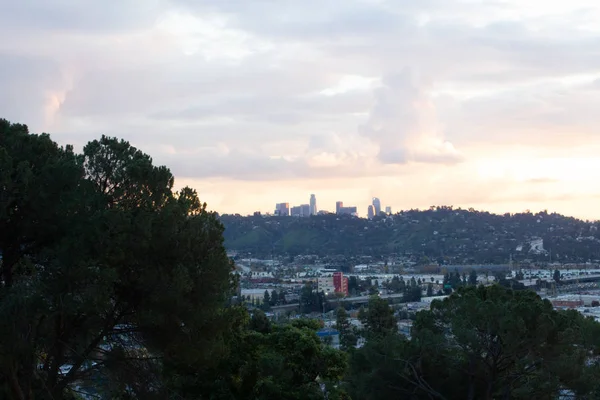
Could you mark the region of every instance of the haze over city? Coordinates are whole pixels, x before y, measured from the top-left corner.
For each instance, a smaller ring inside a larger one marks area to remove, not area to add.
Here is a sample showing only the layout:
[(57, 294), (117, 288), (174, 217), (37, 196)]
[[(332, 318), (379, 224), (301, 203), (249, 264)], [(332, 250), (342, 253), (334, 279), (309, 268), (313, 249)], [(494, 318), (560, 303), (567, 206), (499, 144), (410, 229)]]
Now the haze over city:
[(396, 211), (442, 204), (500, 212), (544, 209), (597, 220), (600, 195), (600, 115), (597, 111), (600, 98), (600, 5), (595, 1), (546, 2), (510, 0), (489, 2), (434, 0), (421, 1), (311, 0), (300, 2), (170, 0), (166, 1), (0, 1), (0, 110), (3, 118), (28, 124), (32, 132), (48, 132), (61, 144), (73, 143), (77, 149), (103, 134), (122, 137), (152, 156), (155, 164), (168, 164), (176, 178), (176, 186), (192, 185), (210, 208), (223, 213), (273, 212), (274, 203), (307, 204), (309, 193), (317, 194), (320, 209), (334, 210), (337, 200), (356, 206), (362, 216), (375, 196)]

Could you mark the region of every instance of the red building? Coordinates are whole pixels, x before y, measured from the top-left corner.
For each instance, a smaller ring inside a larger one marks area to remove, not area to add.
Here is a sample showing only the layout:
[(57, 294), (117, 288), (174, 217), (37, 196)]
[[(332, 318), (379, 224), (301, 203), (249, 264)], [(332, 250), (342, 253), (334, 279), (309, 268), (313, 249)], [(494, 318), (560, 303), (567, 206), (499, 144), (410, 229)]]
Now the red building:
[(348, 291), (348, 278), (344, 277), (342, 272), (334, 272), (333, 275), (333, 284), (336, 293), (342, 293), (347, 296), (349, 292)]

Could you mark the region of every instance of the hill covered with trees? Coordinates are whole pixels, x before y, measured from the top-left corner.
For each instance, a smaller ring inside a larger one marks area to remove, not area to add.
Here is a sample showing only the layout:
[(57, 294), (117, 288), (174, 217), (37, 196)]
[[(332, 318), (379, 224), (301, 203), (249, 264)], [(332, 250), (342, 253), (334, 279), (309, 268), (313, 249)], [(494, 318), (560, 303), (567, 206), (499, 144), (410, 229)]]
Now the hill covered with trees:
[(225, 227), (225, 244), (228, 249), (262, 256), (312, 254), (320, 255), (375, 256), (409, 256), (421, 263), (437, 262), (445, 264), (508, 263), (510, 256), (516, 261), (529, 259), (537, 261), (582, 262), (600, 260), (600, 224), (548, 212), (534, 213), (529, 212), (499, 215), (480, 211), (441, 206), (423, 210), (407, 210), (393, 215), (377, 217), (371, 220), (347, 216), (329, 215), (312, 216), (307, 218), (223, 215), (219, 218)]

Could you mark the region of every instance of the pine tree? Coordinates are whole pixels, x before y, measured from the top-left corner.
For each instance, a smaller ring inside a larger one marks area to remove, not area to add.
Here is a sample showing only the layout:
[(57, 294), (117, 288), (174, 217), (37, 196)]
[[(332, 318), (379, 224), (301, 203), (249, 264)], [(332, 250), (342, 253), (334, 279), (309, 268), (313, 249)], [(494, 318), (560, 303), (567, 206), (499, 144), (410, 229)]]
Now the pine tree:
[(340, 340), (340, 348), (346, 351), (350, 349), (355, 347), (357, 341), (357, 337), (351, 324), (348, 318), (348, 314), (344, 308), (341, 307), (336, 310), (336, 328), (339, 332)]
[(268, 290), (265, 290), (262, 303), (262, 307), (264, 311), (269, 311), (271, 306), (271, 298)]
[(468, 283), (472, 286), (476, 286), (477, 284), (477, 274), (475, 270), (473, 269), (472, 269), (469, 274)]

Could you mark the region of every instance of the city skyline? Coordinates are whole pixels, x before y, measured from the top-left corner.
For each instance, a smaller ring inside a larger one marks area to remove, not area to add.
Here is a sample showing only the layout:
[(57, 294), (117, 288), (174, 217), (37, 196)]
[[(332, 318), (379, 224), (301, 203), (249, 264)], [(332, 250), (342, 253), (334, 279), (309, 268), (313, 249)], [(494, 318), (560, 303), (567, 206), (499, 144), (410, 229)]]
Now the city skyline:
[(444, 205), (479, 209), (497, 213), (547, 210), (586, 219), (600, 219), (600, 113), (596, 111), (600, 98), (600, 56), (598, 52), (600, 3), (589, 0), (554, 2), (502, 0), (492, 2), (446, 1), (408, 2), (346, 0), (259, 3), (170, 0), (155, 2), (132, 0), (110, 7), (101, 1), (46, 0), (42, 8), (37, 2), (15, 1), (0, 16), (0, 86), (0, 117), (28, 125), (32, 133), (48, 132), (60, 145), (73, 144), (77, 150), (103, 134), (123, 138), (151, 156), (155, 164), (168, 166), (175, 176), (175, 187), (192, 186), (209, 208), (220, 213), (272, 212), (273, 202), (283, 195), (292, 204), (307, 204), (306, 193), (318, 193), (318, 204), (331, 209), (337, 200), (348, 199), (363, 216), (375, 194), (394, 210)]
[(382, 208), (381, 201), (378, 197), (373, 197), (365, 213), (361, 213), (356, 205), (351, 205), (343, 200), (336, 200), (333, 210), (327, 207), (321, 210), (317, 210), (317, 199), (316, 194), (310, 194), (309, 203), (294, 204), (289, 202), (276, 202), (273, 211), (264, 212), (260, 210), (253, 211), (252, 215), (259, 213), (268, 215), (283, 216), (305, 217), (322, 213), (349, 214), (371, 218), (376, 215), (380, 215), (384, 213), (388, 215), (392, 213), (392, 207), (388, 205)]

